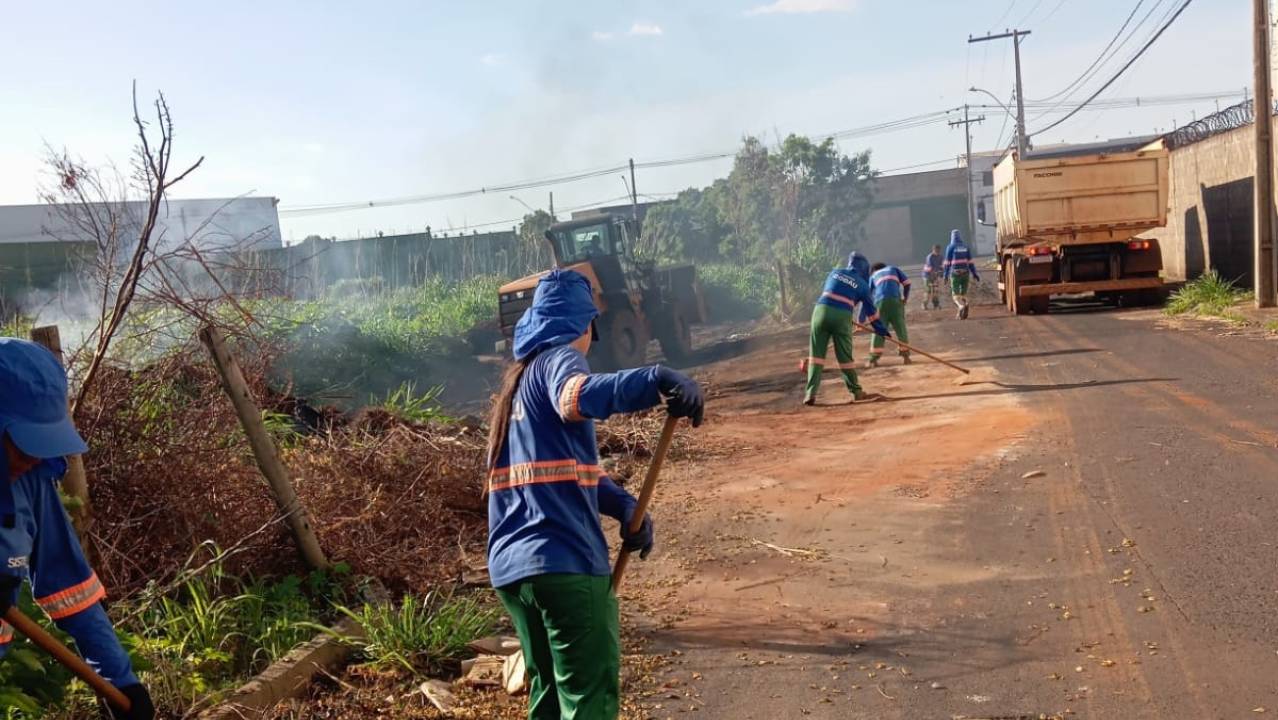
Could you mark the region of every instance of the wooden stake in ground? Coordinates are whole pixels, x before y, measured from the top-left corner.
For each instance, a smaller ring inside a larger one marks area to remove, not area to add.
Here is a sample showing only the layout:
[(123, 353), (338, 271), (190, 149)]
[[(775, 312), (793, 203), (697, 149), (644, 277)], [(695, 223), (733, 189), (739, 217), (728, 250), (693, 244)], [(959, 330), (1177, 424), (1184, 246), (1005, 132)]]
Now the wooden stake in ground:
[(211, 325), (200, 329), (200, 338), (209, 350), (223, 383), (224, 389), (230, 398), (247, 437), (260, 470), (269, 483), (280, 511), (286, 516), (296, 543), (306, 563), (315, 569), (327, 569), (329, 565), (315, 534), (308, 514), (298, 499), (295, 490), (281, 461), (274, 443), (264, 425), (259, 408), (250, 395), (249, 388), (237, 363), (227, 348), (219, 331)]
[[(678, 418), (668, 415), (664, 425), (645, 478), (632, 519), (629, 530), (631, 534), (638, 532), (641, 528), (655, 489), (656, 481), (665, 458), (671, 445)], [(619, 587), (631, 553), (622, 548), (612, 572), (612, 587), (615, 592)]]
[(11, 607), (5, 614), (3, 619), (19, 633), (28, 638), (92, 688), (96, 693), (118, 709), (127, 713), (133, 707), (129, 698), (103, 678), (78, 656), (24, 614), (16, 607)]
[[(61, 482), (62, 489), (71, 497), (78, 501), (80, 507), (70, 512), (75, 528), (80, 536), (82, 545), (86, 545), (86, 534), (90, 518), (89, 496), (87, 481), (82, 455), (66, 456), (67, 470)], [(31, 340), (51, 351), (61, 366), (65, 366), (59, 330), (56, 325), (34, 327), (30, 333)]]

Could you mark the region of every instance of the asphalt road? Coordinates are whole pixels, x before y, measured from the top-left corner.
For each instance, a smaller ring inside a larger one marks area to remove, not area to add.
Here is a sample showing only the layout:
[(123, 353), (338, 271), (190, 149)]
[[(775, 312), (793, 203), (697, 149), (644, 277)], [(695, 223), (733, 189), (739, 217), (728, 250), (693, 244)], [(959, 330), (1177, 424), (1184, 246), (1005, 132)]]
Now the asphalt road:
[[(941, 458), (913, 478), (831, 505), (808, 506), (767, 519), (732, 516), (742, 490), (707, 497), (705, 518), (690, 515), (669, 553), (668, 597), (686, 610), (650, 629), (655, 649), (672, 657), (671, 678), (652, 698), (652, 717), (767, 718), (1251, 718), (1278, 711), (1278, 343), (1201, 324), (1169, 329), (1157, 312), (1058, 306), (1050, 316), (1009, 317), (998, 307), (982, 306), (964, 323), (946, 319), (916, 326), (914, 340), (960, 360), (995, 367), (1000, 384), (892, 386), (921, 365), (865, 376), (867, 387), (881, 376), (893, 401), (876, 405), (889, 414), (870, 418), (859, 406), (838, 417), (844, 428), (849, 467), (893, 450), (891, 425), (942, 414), (950, 425), (910, 432), (927, 453), (929, 431), (945, 434), (934, 446)], [(753, 576), (785, 602), (765, 621), (733, 634), (754, 611), (732, 614), (756, 589)], [(793, 550), (784, 564), (757, 571), (776, 555), (756, 547), (735, 550), (725, 537), (758, 535), (769, 527)], [(754, 464), (743, 452), (737, 472), (769, 472), (799, 487), (802, 452)], [(798, 379), (779, 379), (774, 400), (751, 404), (742, 419), (797, 401)], [(725, 613), (713, 638), (701, 631), (712, 612)], [(816, 417), (787, 409), (776, 428)], [(976, 467), (963, 449), (967, 437), (987, 459)], [(952, 466), (944, 494), (935, 467)], [(1018, 415), (991, 403), (1014, 400)], [(804, 530), (785, 534), (785, 526), (805, 523)]]

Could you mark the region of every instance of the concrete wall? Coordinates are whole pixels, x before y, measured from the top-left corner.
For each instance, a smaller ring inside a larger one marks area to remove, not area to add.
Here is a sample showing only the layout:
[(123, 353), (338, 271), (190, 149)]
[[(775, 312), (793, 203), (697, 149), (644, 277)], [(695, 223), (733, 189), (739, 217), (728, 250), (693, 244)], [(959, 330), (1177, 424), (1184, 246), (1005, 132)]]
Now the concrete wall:
[[(157, 233), (153, 237), (170, 246), (192, 238), (202, 250), (249, 245), (255, 249), (280, 247), (282, 243), (275, 197), (244, 197), (243, 198), (170, 200), (161, 206), (157, 222)], [(93, 241), (70, 227), (65, 216), (66, 210), (55, 211), (54, 205), (27, 205), (0, 206), (0, 244), (13, 244)], [(125, 234), (135, 234), (141, 227), (146, 206), (140, 202), (122, 203), (122, 214), (133, 227)], [(106, 206), (88, 211), (101, 216)]]
[(866, 239), (862, 249), (871, 260), (903, 265), (918, 265), (932, 244), (946, 244), (950, 229), (959, 228), (965, 235), (969, 236), (965, 185), (967, 173), (965, 167), (944, 170), (886, 176), (876, 178), (874, 202), (864, 224)]
[(1241, 287), (1251, 287), (1253, 277), (1254, 179), (1254, 136), (1252, 127), (1247, 126), (1219, 134), (1202, 141), (1175, 149), (1171, 153), (1169, 176), (1169, 206), (1167, 226), (1141, 235), (1158, 239), (1162, 248), (1166, 279), (1171, 280), (1193, 279), (1209, 268), (1214, 268), (1225, 278), (1236, 280)]

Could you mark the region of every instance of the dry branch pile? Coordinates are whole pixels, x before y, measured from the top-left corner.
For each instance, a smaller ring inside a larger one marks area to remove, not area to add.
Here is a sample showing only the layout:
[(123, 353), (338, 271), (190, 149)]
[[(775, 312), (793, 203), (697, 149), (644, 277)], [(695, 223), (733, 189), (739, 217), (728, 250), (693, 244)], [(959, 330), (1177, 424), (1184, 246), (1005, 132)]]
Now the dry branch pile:
[[(107, 366), (82, 411), (83, 428), (92, 449), (86, 459), (94, 509), (89, 535), (100, 573), (117, 597), (176, 576), (192, 552), (206, 540), (234, 552), (225, 565), (233, 573), (276, 574), (301, 570), (299, 558), (271, 498), (213, 368), (200, 348), (172, 353), (136, 372)], [(395, 591), (423, 588), (483, 568), (486, 518), (482, 493), (484, 428), (462, 423), (415, 425), (374, 407), (349, 418), (300, 406), (293, 398), (271, 393), (264, 380), (270, 359), (266, 354), (241, 353), (240, 362), (255, 396), (267, 412), (300, 497), (312, 515), (322, 547), (331, 560), (347, 562), (355, 574), (373, 576)], [(598, 426), (601, 455), (620, 482), (640, 478), (660, 430), (665, 411), (616, 417)], [(686, 431), (677, 432), (672, 457), (687, 452)]]
[[(84, 430), (92, 450), (86, 459), (93, 499), (92, 543), (102, 577), (120, 595), (175, 576), (194, 549), (205, 540), (236, 551), (226, 565), (233, 572), (270, 574), (300, 570), (300, 561), (270, 497), (230, 406), (207, 359), (193, 350), (169, 355), (137, 372), (109, 369), (86, 402)], [(334, 560), (347, 562), (355, 573), (376, 577), (395, 590), (457, 577), (466, 564), (482, 563), (484, 520), (482, 498), (482, 436), (461, 425), (415, 426), (385, 414), (369, 413), (348, 421), (329, 413), (311, 413), (302, 423), (291, 399), (270, 395), (263, 381), (266, 358), (241, 357), (242, 367), (262, 405), (272, 411), (284, 461), (293, 476), (301, 500), (311, 510), (324, 551)]]

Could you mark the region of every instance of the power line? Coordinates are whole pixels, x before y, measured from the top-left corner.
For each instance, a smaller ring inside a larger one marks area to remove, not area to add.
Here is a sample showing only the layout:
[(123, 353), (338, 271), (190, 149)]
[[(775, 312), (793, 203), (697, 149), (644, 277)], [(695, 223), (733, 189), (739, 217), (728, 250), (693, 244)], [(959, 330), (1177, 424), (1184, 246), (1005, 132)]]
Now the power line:
[(1186, 0), (1158, 30), (1127, 62), (1124, 66), (1094, 93), (1066, 115), (1055, 122), (1030, 135), (1037, 135), (1058, 126), (1068, 120), (1094, 100), (1124, 74), (1156, 41), (1175, 21), (1194, 0)]
[(1086, 79), (1089, 73), (1101, 62), (1105, 55), (1119, 38), (1127, 27), (1145, 0), (1138, 0), (1132, 10), (1118, 30), (1098, 56), (1077, 78), (1063, 89), (1042, 99), (1042, 101), (1052, 100), (1068, 92)]
[(1058, 0), (1057, 4), (1053, 7), (1051, 11), (1039, 21), (1040, 25), (1046, 24), (1056, 13), (1064, 4), (1065, 0)]
[(1027, 25), (1027, 22), (1031, 16), (1035, 13), (1042, 4), (1043, 0), (1037, 0), (1034, 4), (1017, 25), (1018, 27)]
[[(307, 216), (365, 209), (391, 207), (461, 199), (488, 194), (503, 194), (518, 190), (530, 189), (576, 182), (622, 172), (628, 169), (628, 164), (619, 164), (614, 166), (551, 176), (531, 180), (507, 183), (466, 190), (365, 201), (354, 201), (285, 207), (280, 209), (280, 214), (290, 216)], [(840, 139), (867, 136), (910, 129), (935, 122), (954, 109), (932, 112), (814, 136)], [(686, 165), (734, 158), (737, 150), (733, 150), (634, 163), (636, 169), (652, 169)]]
[(1012, 0), (1008, 6), (1000, 16), (993, 24), (989, 30), (994, 30), (1008, 17), (1015, 6), (1018, 0)]
[(901, 171), (927, 167), (955, 162), (955, 158), (950, 157), (944, 159), (891, 168), (877, 171), (881, 175), (886, 175)]

